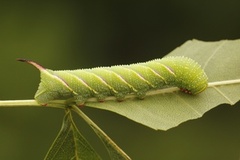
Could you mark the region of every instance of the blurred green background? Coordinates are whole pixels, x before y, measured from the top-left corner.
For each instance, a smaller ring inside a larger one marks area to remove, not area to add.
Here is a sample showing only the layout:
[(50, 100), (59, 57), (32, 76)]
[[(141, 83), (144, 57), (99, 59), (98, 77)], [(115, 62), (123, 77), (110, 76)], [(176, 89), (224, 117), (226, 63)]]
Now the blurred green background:
[[(234, 0), (188, 0), (177, 1), (179, 0), (162, 1), (158, 0), (138, 1), (81, 1), (13, 1), (0, 1), (0, 46), (1, 64), (0, 68), (1, 76), (1, 85), (0, 96), (1, 100), (10, 99), (32, 99), (39, 83), (39, 72), (29, 65), (17, 62), (15, 58), (27, 58), (38, 62), (47, 68), (56, 69), (73, 69), (107, 65), (133, 63), (162, 57), (186, 41), (194, 38), (207, 41), (226, 39), (236, 39), (240, 37), (240, 0)], [(198, 160), (206, 159), (233, 160), (239, 159), (240, 155), (240, 102), (233, 107), (223, 105), (207, 113), (200, 119), (190, 121), (168, 131), (155, 131), (116, 114), (96, 109), (84, 108), (85, 112), (127, 153), (135, 160), (153, 160), (157, 159), (168, 160), (182, 159), (187, 160), (193, 159)], [(64, 111), (55, 109), (37, 108), (0, 108), (0, 160), (42, 160), (61, 126)], [(107, 154), (100, 142), (84, 122), (76, 116), (76, 120), (80, 129), (105, 159), (107, 159)]]

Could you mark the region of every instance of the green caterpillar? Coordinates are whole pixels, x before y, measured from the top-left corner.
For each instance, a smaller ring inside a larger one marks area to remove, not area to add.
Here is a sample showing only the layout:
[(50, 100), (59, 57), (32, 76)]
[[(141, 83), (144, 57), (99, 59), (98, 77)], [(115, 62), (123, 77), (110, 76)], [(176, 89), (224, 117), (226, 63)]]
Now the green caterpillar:
[(36, 101), (42, 105), (46, 105), (52, 101), (57, 100), (66, 100), (66, 102), (76, 103), (78, 105), (83, 105), (89, 98), (97, 98), (98, 101), (104, 101), (106, 97), (113, 96), (119, 101), (123, 101), (126, 95), (133, 94), (140, 99), (144, 98), (146, 92), (171, 86), (177, 86), (184, 92), (191, 94), (197, 94), (205, 90), (208, 84), (206, 75), (198, 63), (189, 58), (183, 57), (167, 57), (165, 58), (152, 60), (144, 63), (139, 63), (128, 65), (122, 65), (107, 67), (98, 67), (90, 69), (66, 70), (55, 71), (47, 69), (32, 61), (21, 59), (19, 61), (27, 62), (40, 70), (41, 74), (41, 81), (38, 90), (35, 95)]

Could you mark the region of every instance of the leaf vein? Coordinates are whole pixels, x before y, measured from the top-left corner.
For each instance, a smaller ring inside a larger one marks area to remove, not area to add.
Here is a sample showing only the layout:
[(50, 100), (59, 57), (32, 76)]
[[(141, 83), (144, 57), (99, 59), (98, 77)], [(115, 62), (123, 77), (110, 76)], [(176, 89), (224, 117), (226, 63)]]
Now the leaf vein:
[(208, 65), (210, 61), (215, 55), (215, 54), (219, 53), (218, 52), (224, 45), (227, 41), (223, 41), (220, 45), (219, 43), (219, 46), (215, 49), (211, 55), (206, 61), (204, 65), (203, 64), (202, 68), (205, 69), (207, 65)]
[(221, 90), (216, 87), (213, 87), (216, 91), (222, 95), (231, 105), (232, 105), (235, 103), (231, 101), (231, 99), (226, 96)]
[(196, 113), (200, 118), (202, 115), (202, 114), (193, 107), (191, 107), (193, 106), (188, 103), (187, 104), (187, 100), (186, 102), (182, 97), (175, 93), (174, 93), (185, 105), (186, 103), (186, 106)]

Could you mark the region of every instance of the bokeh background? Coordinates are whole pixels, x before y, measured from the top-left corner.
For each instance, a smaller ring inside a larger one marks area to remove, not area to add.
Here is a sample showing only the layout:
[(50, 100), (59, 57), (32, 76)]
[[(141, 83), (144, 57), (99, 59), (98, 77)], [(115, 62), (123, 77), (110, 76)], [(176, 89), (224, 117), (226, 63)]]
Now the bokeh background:
[[(163, 1), (159, 0), (135, 1), (116, 0), (90, 1), (85, 0), (73, 1), (30, 1), (2, 0), (0, 4), (0, 71), (1, 75), (0, 82), (1, 86), (0, 93), (0, 99), (32, 99), (37, 89), (39, 81), (39, 72), (29, 65), (17, 62), (15, 58), (25, 58), (33, 60), (51, 69), (71, 69), (138, 62), (162, 57), (186, 41), (194, 38), (206, 41), (215, 41), (225, 39), (235, 39), (240, 38), (240, 0), (177, 0)], [(168, 131), (156, 131), (131, 121), (114, 113), (95, 109), (84, 108), (84, 112), (88, 114), (118, 145), (135, 160), (151, 160), (160, 159), (164, 160), (177, 159), (191, 159), (200, 160), (204, 159), (233, 160), (239, 159), (240, 155), (240, 102), (233, 107), (222, 105), (205, 114), (203, 118), (190, 121)], [(61, 126), (64, 111), (56, 109), (36, 108), (0, 108), (0, 159), (9, 160), (42, 160)], [(75, 116), (79, 128), (105, 159), (107, 159), (107, 154), (102, 145), (89, 128), (79, 117)]]

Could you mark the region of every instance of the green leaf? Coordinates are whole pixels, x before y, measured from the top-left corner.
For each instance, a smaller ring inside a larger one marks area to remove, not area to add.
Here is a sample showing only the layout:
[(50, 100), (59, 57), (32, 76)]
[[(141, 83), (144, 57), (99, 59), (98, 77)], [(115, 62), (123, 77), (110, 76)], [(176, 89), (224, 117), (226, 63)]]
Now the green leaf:
[(76, 127), (73, 121), (71, 114), (72, 113), (68, 110), (64, 118), (63, 122), (62, 127), (58, 135), (47, 154), (45, 158), (45, 160), (80, 160), (78, 159), (85, 160), (99, 160), (101, 159), (98, 155), (92, 148), (85, 139), (80, 133)]
[[(202, 66), (209, 78), (209, 87), (203, 92), (195, 96), (182, 93), (176, 90), (176, 88), (163, 89), (159, 94), (151, 95), (147, 96), (144, 100), (133, 99), (127, 99), (122, 102), (110, 101), (106, 101), (103, 103), (90, 102), (86, 103), (87, 106), (111, 111), (117, 113), (137, 122), (157, 130), (167, 130), (189, 120), (198, 118), (211, 109), (221, 104), (225, 103), (233, 105), (240, 99), (240, 62), (239, 64), (240, 56), (239, 52), (240, 50), (240, 40), (227, 40), (215, 42), (206, 42), (195, 40), (188, 41), (166, 56), (184, 56), (192, 58)], [(236, 80), (234, 81), (227, 81), (229, 80)]]

